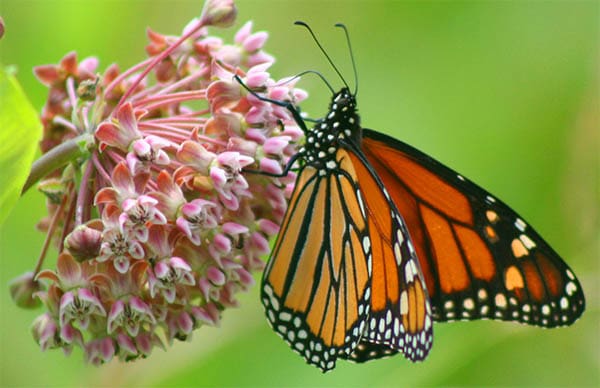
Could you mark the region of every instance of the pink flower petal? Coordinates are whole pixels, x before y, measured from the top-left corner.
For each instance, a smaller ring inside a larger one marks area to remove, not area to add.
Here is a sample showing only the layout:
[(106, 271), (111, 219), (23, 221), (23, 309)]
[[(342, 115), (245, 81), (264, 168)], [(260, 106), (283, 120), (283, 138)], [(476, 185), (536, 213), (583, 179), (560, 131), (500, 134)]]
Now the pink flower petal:
[(268, 158), (264, 158), (260, 160), (260, 170), (270, 174), (280, 175), (283, 171), (283, 169), (281, 165), (278, 161)]
[(111, 360), (115, 353), (115, 347), (113, 342), (111, 338), (105, 338), (101, 340), (99, 345), (100, 350), (100, 354), (102, 355), (102, 359), (105, 363)]
[(210, 176), (212, 180), (215, 184), (217, 186), (224, 186), (227, 181), (227, 179), (226, 172), (222, 169), (218, 167), (212, 167), (210, 170)]
[(170, 270), (169, 266), (164, 262), (160, 261), (162, 262), (157, 263), (154, 268), (154, 272), (157, 278), (161, 279), (166, 277), (168, 274)]
[(96, 314), (104, 316), (106, 315), (106, 311), (98, 298), (89, 290), (85, 288), (80, 288), (78, 291), (78, 298), (83, 301), (86, 302), (95, 307), (97, 310)]
[(272, 236), (276, 235), (279, 231), (279, 225), (270, 220), (266, 219), (263, 218), (258, 221), (258, 225), (261, 231), (268, 235), (268, 236)]
[(234, 222), (227, 222), (223, 224), (222, 229), (224, 233), (234, 236), (235, 235), (247, 233), (249, 231), (248, 227)]
[(242, 44), (245, 39), (249, 36), (252, 30), (253, 25), (252, 21), (248, 21), (241, 27), (235, 35), (234, 40), (237, 44)]
[(60, 67), (69, 74), (73, 75), (76, 74), (77, 70), (77, 56), (75, 51), (72, 51), (68, 53), (61, 59), (60, 63)]
[(179, 328), (182, 332), (186, 334), (190, 334), (192, 332), (193, 328), (193, 321), (188, 313), (184, 312), (177, 317), (177, 323)]
[(240, 284), (245, 288), (243, 289), (248, 289), (254, 285), (255, 283), (254, 277), (252, 276), (250, 272), (243, 268), (240, 268), (235, 271), (238, 276)]
[(229, 238), (222, 234), (218, 234), (214, 237), (213, 244), (221, 253), (229, 253), (231, 250), (231, 241)]
[(125, 352), (125, 353), (133, 356), (137, 354), (137, 349), (133, 341), (128, 335), (121, 333), (120, 332), (117, 336), (117, 343), (121, 352)]
[(118, 257), (113, 260), (113, 263), (114, 267), (119, 273), (124, 274), (128, 271), (130, 264), (129, 259), (126, 257)]
[(129, 250), (128, 253), (135, 259), (143, 259), (145, 254), (141, 244), (136, 241), (132, 241), (134, 242), (130, 242)]
[(261, 31), (253, 34), (249, 36), (244, 40), (243, 45), (244, 49), (249, 52), (254, 52), (262, 48), (268, 38), (268, 32)]
[(254, 88), (263, 87), (265, 84), (270, 78), (270, 77), (269, 73), (265, 72), (257, 72), (253, 73), (249, 73), (246, 78), (246, 85), (251, 88)]
[(124, 308), (125, 306), (123, 301), (119, 300), (118, 299), (111, 307), (111, 309), (108, 317), (107, 326), (107, 330), (110, 335), (116, 328), (116, 319), (124, 313)]
[(179, 257), (172, 257), (169, 259), (169, 263), (172, 268), (181, 270), (186, 271), (191, 271), (191, 267), (188, 265), (186, 261)]
[(36, 66), (33, 70), (36, 77), (40, 82), (46, 86), (50, 87), (59, 80), (59, 73), (57, 67), (54, 65), (42, 65), (40, 66)]
[(137, 131), (137, 125), (136, 116), (134, 112), (132, 104), (128, 102), (119, 107), (116, 113), (115, 117), (120, 127), (127, 131)]
[(168, 303), (172, 303), (174, 302), (176, 297), (176, 293), (175, 289), (170, 288), (168, 289), (163, 289), (162, 292), (163, 296)]
[(257, 250), (257, 253), (261, 254), (265, 254), (269, 253), (270, 249), (269, 242), (263, 237), (261, 233), (255, 232), (251, 235), (250, 241), (252, 242), (252, 246)]
[(74, 283), (80, 280), (81, 274), (81, 270), (80, 266), (74, 259), (71, 255), (64, 253), (58, 256), (57, 263), (57, 267), (58, 275), (61, 279), (63, 281), (70, 283)]
[(209, 267), (206, 272), (206, 275), (209, 281), (216, 286), (220, 286), (224, 285), (226, 281), (226, 277), (224, 273), (222, 271), (215, 267)]
[(155, 321), (150, 308), (141, 298), (134, 296), (132, 296), (129, 301), (129, 304), (132, 310), (137, 312), (140, 314), (146, 315), (150, 321), (154, 323)]

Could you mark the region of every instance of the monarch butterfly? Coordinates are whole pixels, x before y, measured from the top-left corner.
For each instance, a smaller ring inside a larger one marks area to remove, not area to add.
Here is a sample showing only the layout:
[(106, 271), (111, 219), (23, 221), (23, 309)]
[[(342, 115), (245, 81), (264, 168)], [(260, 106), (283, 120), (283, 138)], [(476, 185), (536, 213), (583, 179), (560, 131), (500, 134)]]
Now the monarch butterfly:
[(261, 99), (287, 108), (306, 135), (305, 144), (287, 165), (285, 175), (296, 161), (299, 165), (297, 179), (281, 229), (263, 275), (261, 297), (270, 326), (297, 352), (324, 372), (333, 369), (338, 358), (362, 362), (399, 352), (412, 361), (425, 360), (432, 346), (434, 321), (497, 319), (548, 327), (572, 324), (583, 313), (585, 302), (581, 285), (569, 267), (535, 230), (505, 204), (474, 183), (415, 148), (381, 133), (361, 127), (355, 96), (308, 26), (302, 22), (295, 22), (306, 27), (346, 86), (333, 95), (327, 115), (309, 130), (296, 107), (290, 102)]

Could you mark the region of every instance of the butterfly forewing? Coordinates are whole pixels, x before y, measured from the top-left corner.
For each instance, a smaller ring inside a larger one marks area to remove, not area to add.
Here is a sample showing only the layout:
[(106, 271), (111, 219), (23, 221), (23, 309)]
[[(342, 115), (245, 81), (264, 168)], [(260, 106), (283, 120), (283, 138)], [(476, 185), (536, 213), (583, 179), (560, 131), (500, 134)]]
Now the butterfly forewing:
[(334, 169), (324, 174), (308, 165), (301, 172), (276, 244), (263, 278), (262, 297), (269, 321), (275, 330), (300, 354), (309, 362), (325, 371), (333, 368), (338, 354), (350, 354), (359, 342), (369, 312), (370, 278), (370, 245), (365, 212), (360, 207), (346, 206), (346, 201), (358, 203), (360, 194), (353, 180), (354, 172), (349, 165), (345, 170)]
[(426, 155), (404, 143), (374, 131), (364, 130), (362, 148), (367, 158), (380, 177), (406, 222), (425, 276), (431, 300), (434, 319), (438, 321), (485, 318), (517, 321), (547, 327), (571, 324), (582, 314), (585, 302), (581, 286), (567, 265), (528, 224), (506, 205), (470, 181)]

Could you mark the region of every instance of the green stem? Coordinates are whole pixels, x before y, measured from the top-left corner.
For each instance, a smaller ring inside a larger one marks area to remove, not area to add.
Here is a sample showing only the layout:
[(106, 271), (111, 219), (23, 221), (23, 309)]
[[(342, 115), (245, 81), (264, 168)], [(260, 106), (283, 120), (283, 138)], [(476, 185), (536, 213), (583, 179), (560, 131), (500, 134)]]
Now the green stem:
[(53, 148), (43, 155), (33, 163), (29, 176), (23, 187), (21, 194), (24, 194), (31, 186), (50, 173), (62, 167), (76, 158), (85, 154), (90, 145), (94, 145), (94, 136), (90, 134), (86, 133), (64, 142)]

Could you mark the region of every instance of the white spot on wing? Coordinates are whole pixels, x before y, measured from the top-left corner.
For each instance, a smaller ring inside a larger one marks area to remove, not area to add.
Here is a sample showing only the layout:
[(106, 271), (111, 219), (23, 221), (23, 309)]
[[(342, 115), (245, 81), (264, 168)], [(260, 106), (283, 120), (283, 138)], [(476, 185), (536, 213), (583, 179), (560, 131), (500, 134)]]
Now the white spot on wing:
[(289, 312), (281, 312), (279, 315), (279, 319), (286, 322), (291, 320), (292, 316)]
[(543, 315), (549, 315), (551, 310), (549, 309), (551, 308), (547, 305), (543, 305), (541, 310)]
[(405, 290), (401, 293), (400, 300), (400, 314), (402, 315), (406, 315), (408, 312), (408, 298), (407, 291)]
[(463, 303), (464, 308), (468, 310), (472, 310), (474, 307), (474, 303), (473, 299), (469, 298), (468, 298), (464, 300)]
[(487, 298), (487, 294), (486, 290), (482, 288), (478, 292), (478, 298), (481, 300), (485, 300)]
[(503, 294), (499, 293), (500, 294), (497, 294), (495, 298), (495, 302), (496, 306), (500, 308), (504, 308), (507, 306), (507, 302), (506, 298)]
[(521, 234), (519, 238), (525, 246), (526, 248), (530, 250), (537, 246), (536, 245), (527, 235), (523, 234)]
[(366, 253), (370, 252), (371, 242), (370, 244), (370, 239), (368, 236), (364, 236), (362, 241), (363, 247), (364, 252)]
[(518, 218), (515, 221), (515, 227), (521, 231), (521, 232), (525, 232), (524, 231), (527, 225), (526, 224), (522, 219)]
[(394, 246), (394, 253), (398, 267), (401, 263), (402, 261), (402, 254), (400, 249), (400, 245), (397, 243), (395, 243)]
[(572, 282), (568, 282), (570, 283), (567, 283), (565, 290), (567, 294), (567, 295), (572, 296), (575, 292), (577, 290), (577, 286)]

